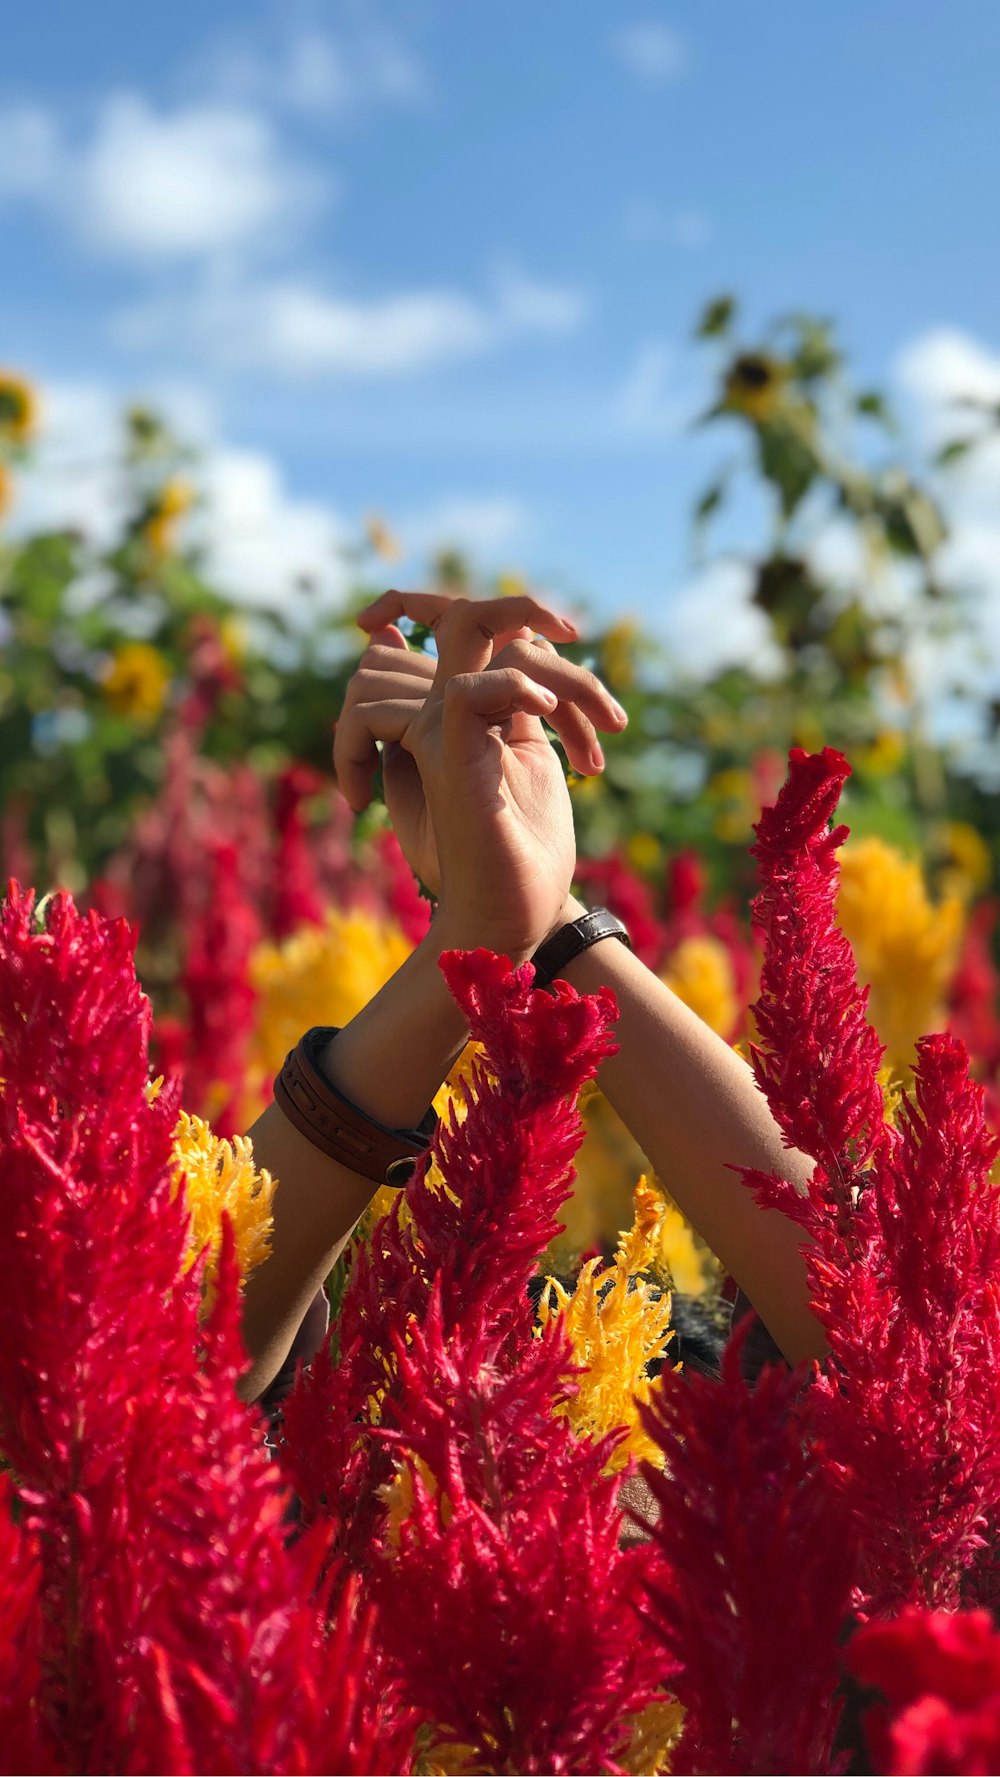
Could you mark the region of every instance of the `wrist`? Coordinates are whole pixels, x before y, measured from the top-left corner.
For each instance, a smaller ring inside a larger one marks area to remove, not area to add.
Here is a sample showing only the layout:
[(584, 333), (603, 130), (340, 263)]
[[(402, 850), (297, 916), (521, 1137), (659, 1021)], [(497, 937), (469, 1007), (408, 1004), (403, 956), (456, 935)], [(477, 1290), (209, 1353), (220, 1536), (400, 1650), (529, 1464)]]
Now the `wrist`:
[(522, 926), (506, 927), (482, 917), (472, 917), (458, 909), (447, 907), (443, 901), (438, 904), (429, 935), (438, 950), (485, 948), (509, 957), (515, 967), (531, 958), (544, 942), (587, 911), (573, 895), (568, 895), (558, 914), (545, 929), (530, 933)]

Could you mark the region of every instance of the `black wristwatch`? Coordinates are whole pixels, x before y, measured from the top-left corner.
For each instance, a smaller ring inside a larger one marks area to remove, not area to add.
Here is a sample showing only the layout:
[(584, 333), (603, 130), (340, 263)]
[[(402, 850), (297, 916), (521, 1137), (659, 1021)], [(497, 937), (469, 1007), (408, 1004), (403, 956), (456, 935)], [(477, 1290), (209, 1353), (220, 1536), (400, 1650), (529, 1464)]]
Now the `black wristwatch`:
[(606, 908), (596, 908), (564, 926), (546, 940), (530, 959), (535, 969), (535, 988), (547, 988), (574, 958), (594, 944), (612, 936), (632, 948), (631, 940), (625, 925)]

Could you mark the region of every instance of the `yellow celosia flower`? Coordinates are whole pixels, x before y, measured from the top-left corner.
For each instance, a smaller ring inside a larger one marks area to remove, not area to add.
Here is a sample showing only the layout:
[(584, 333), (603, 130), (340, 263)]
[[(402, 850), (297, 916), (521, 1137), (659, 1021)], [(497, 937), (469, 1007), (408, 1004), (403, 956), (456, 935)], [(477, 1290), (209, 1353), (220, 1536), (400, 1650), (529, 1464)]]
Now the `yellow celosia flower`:
[(719, 1035), (727, 1037), (733, 1032), (740, 1010), (736, 995), (736, 986), (731, 958), (724, 944), (716, 938), (706, 934), (683, 939), (669, 956), (661, 973), (662, 980), (676, 995)]
[(255, 1169), (251, 1139), (237, 1135), (232, 1142), (215, 1136), (206, 1121), (182, 1112), (173, 1140), (174, 1194), (183, 1187), (190, 1220), (185, 1271), (206, 1254), (205, 1293), (210, 1297), (216, 1279), (224, 1212), (232, 1222), (240, 1283), (269, 1255), (275, 1182), (267, 1171)]
[(758, 799), (751, 773), (743, 767), (728, 767), (715, 774), (706, 785), (705, 794), (713, 808), (712, 828), (716, 836), (729, 843), (749, 844), (752, 825), (759, 811)]
[(935, 906), (928, 898), (919, 860), (910, 859), (882, 840), (874, 837), (851, 842), (840, 851), (841, 878), (838, 899), (838, 922), (853, 946), (860, 981), (870, 985), (869, 1016), (886, 1048), (886, 1062), (895, 1073), (906, 1073), (913, 1067), (915, 1039), (944, 1026), (944, 998), (957, 961), (964, 915), (959, 897), (951, 896)]
[(508, 597), (519, 597), (528, 593), (529, 589), (527, 583), (521, 575), (511, 571), (506, 571), (499, 574), (496, 581), (496, 590), (499, 596)]
[(585, 1134), (575, 1160), (576, 1176), (571, 1196), (562, 1204), (559, 1214), (566, 1231), (555, 1239), (550, 1249), (551, 1268), (562, 1271), (575, 1270), (581, 1255), (599, 1246), (610, 1247), (616, 1240), (620, 1230), (632, 1221), (634, 1184), (648, 1164), (633, 1137), (601, 1093), (593, 1090), (581, 1105)]
[(538, 1308), (542, 1325), (559, 1316), (569, 1337), (574, 1364), (582, 1366), (577, 1393), (563, 1408), (578, 1435), (596, 1439), (623, 1425), (629, 1434), (617, 1447), (608, 1466), (617, 1472), (632, 1458), (659, 1460), (658, 1448), (641, 1426), (638, 1404), (648, 1401), (655, 1384), (646, 1373), (648, 1363), (665, 1359), (670, 1336), (670, 1293), (641, 1276), (655, 1261), (664, 1206), (660, 1194), (641, 1178), (635, 1192), (635, 1214), (632, 1228), (621, 1235), (612, 1268), (602, 1269), (601, 1259), (591, 1259), (582, 1267), (573, 1296), (555, 1278), (549, 1278)]
[(948, 892), (954, 894), (967, 901), (980, 894), (990, 886), (993, 873), (993, 862), (990, 847), (980, 833), (965, 821), (941, 822), (932, 835), (935, 852), (944, 862), (941, 879)]
[(157, 649), (144, 642), (126, 642), (117, 648), (102, 680), (103, 694), (110, 708), (140, 724), (149, 724), (158, 716), (163, 707), (170, 681), (170, 667)]
[(658, 1232), (653, 1267), (657, 1273), (668, 1278), (678, 1293), (694, 1298), (718, 1292), (722, 1279), (722, 1269), (714, 1254), (695, 1232), (677, 1205), (665, 1193), (663, 1213)]
[(869, 745), (854, 748), (850, 760), (862, 774), (869, 776), (882, 777), (891, 775), (898, 770), (906, 755), (907, 745), (905, 736), (898, 730), (884, 730), (877, 734)]
[(194, 491), (188, 484), (176, 478), (172, 478), (165, 483), (154, 496), (150, 512), (143, 525), (143, 535), (152, 552), (161, 556), (170, 553), (174, 546), (177, 527), (181, 519), (192, 507), (194, 500)]
[(608, 630), (601, 643), (601, 657), (604, 676), (614, 688), (627, 690), (633, 685), (635, 677), (635, 663), (639, 633), (637, 622), (631, 618), (623, 618)]
[(567, 779), (568, 788), (576, 799), (593, 799), (600, 795), (602, 788), (602, 781), (599, 775), (589, 776), (570, 773)]
[(627, 843), (626, 849), (628, 858), (633, 868), (641, 873), (651, 873), (657, 870), (662, 860), (662, 845), (655, 835), (644, 831), (638, 831), (631, 836)]
[(227, 659), (235, 665), (240, 665), (246, 656), (248, 645), (246, 626), (238, 617), (230, 616), (225, 618), (219, 623), (218, 630), (219, 638)]
[(633, 1719), (631, 1736), (624, 1751), (618, 1755), (622, 1769), (633, 1777), (657, 1777), (670, 1772), (670, 1758), (681, 1732), (685, 1714), (683, 1706), (674, 1699), (650, 1705)]
[(260, 944), (251, 955), (249, 972), (258, 1000), (251, 1054), (250, 1102), (243, 1119), (251, 1122), (269, 1095), (271, 1083), (288, 1053), (305, 1030), (315, 1025), (345, 1025), (369, 1002), (411, 952), (412, 945), (395, 923), (377, 918), (365, 911), (329, 908), (323, 926), (306, 926), (285, 940)]
[(28, 441), (36, 427), (38, 415), (38, 400), (36, 391), (27, 380), (13, 372), (0, 369), (0, 440), (16, 445), (23, 445)]

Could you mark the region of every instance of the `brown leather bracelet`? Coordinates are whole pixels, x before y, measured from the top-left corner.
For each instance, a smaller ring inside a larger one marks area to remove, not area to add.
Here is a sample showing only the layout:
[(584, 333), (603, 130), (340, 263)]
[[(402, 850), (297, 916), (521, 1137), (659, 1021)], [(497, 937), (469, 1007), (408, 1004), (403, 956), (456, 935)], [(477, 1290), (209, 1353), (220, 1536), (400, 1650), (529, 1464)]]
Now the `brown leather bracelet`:
[(274, 1100), (291, 1123), (318, 1149), (360, 1176), (399, 1188), (406, 1184), (418, 1159), (427, 1151), (437, 1123), (436, 1113), (430, 1109), (416, 1129), (393, 1130), (365, 1113), (340, 1093), (319, 1069), (319, 1057), (341, 1027), (312, 1027), (289, 1053), (274, 1085)]

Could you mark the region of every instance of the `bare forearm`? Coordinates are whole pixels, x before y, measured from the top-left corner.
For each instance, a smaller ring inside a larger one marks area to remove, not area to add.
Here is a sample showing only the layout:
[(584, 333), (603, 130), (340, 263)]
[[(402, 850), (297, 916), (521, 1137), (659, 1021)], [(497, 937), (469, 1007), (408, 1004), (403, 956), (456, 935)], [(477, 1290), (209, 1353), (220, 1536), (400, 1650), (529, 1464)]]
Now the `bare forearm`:
[(823, 1332), (809, 1310), (799, 1227), (778, 1212), (762, 1210), (733, 1167), (746, 1166), (775, 1172), (799, 1186), (808, 1178), (812, 1163), (787, 1147), (747, 1064), (620, 943), (604, 940), (573, 960), (564, 974), (579, 991), (592, 992), (603, 983), (613, 988), (619, 1005), (618, 1054), (603, 1064), (598, 1083), (691, 1222), (746, 1293), (784, 1354), (793, 1362), (824, 1352)]
[[(248, 1280), (243, 1309), (244, 1339), (253, 1364), (242, 1390), (251, 1399), (264, 1391), (283, 1363), (309, 1303), (344, 1247), (377, 1185), (317, 1150), (272, 1102), (251, 1129), (256, 1164), (268, 1169), (279, 1182), (274, 1201), (274, 1227), (271, 1256)], [(441, 951), (465, 941), (441, 919), (389, 982), (343, 1030), (325, 1052), (322, 1067), (336, 1088), (368, 1115), (393, 1129), (417, 1125), (466, 1039), (466, 1030), (437, 965)]]

